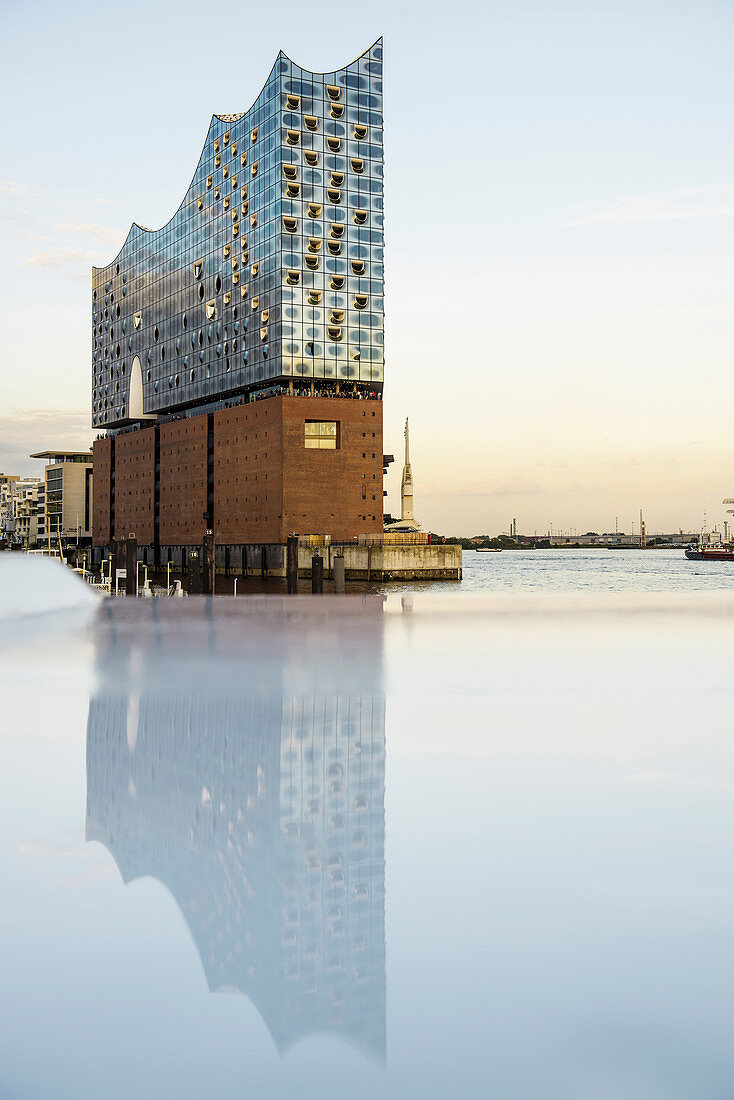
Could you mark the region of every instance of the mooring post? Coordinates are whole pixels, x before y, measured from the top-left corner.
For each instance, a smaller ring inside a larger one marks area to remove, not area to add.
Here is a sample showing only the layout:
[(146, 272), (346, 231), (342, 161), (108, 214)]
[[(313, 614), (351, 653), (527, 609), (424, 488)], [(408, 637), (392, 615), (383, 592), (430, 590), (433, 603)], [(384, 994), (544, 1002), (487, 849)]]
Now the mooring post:
[(261, 579), (265, 581), (267, 574), (267, 564), (266, 549), (265, 545), (261, 545)]
[(137, 540), (135, 534), (130, 534), (126, 540), (125, 545), (125, 567), (126, 571), (125, 592), (126, 596), (137, 596)]
[(201, 595), (201, 564), (199, 558), (199, 552), (196, 550), (192, 550), (186, 554), (187, 586), (187, 591), (188, 595)]
[(208, 532), (204, 535), (202, 549), (202, 587), (204, 595), (215, 595), (215, 560), (214, 537), (213, 532)]
[(336, 554), (333, 559), (333, 568), (334, 594), (341, 594), (345, 593), (345, 560), (343, 554)]
[(312, 584), (312, 594), (323, 594), (324, 588), (324, 565), (323, 558), (319, 555), (313, 555), (312, 560), (311, 576)]
[(287, 591), (290, 594), (297, 594), (298, 586), (298, 536), (294, 534), (288, 536), (287, 542), (286, 555)]

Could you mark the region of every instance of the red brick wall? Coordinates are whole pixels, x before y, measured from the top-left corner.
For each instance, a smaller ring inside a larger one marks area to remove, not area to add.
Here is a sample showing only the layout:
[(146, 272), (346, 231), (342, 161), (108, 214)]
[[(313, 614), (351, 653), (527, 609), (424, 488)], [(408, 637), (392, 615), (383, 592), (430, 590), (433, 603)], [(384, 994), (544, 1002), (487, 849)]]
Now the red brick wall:
[(134, 533), (140, 545), (152, 545), (154, 538), (154, 428), (150, 427), (137, 431), (116, 436), (115, 469), (115, 537), (122, 538)]
[[(274, 397), (214, 413), (214, 529), (217, 543), (284, 543), (289, 533), (329, 533), (334, 541), (348, 541), (362, 533), (379, 533), (382, 529), (382, 402), (331, 398)], [(160, 425), (160, 545), (199, 544), (204, 534), (207, 505), (207, 414)], [(134, 532), (142, 545), (153, 543), (154, 467), (154, 428), (116, 437), (116, 537)], [(94, 444), (94, 537), (96, 546), (109, 543), (110, 439)], [(338, 421), (338, 449), (320, 450), (305, 448), (305, 420)]]
[[(383, 529), (383, 476), (382, 401), (308, 397), (279, 398), (283, 411), (283, 443), (284, 501), (281, 542), (291, 530), (300, 533), (329, 533), (334, 541), (348, 541), (362, 533), (380, 533)], [(305, 419), (339, 422), (339, 447), (335, 450), (314, 450), (304, 448)]]
[(165, 423), (160, 426), (160, 524), (159, 537), (161, 545), (201, 544), (206, 528), (204, 514), (207, 509), (207, 414)]
[(281, 399), (273, 398), (216, 412), (214, 423), (215, 538), (218, 543), (239, 543), (250, 542), (277, 543), (282, 541), (282, 493), (283, 483), (281, 467), (282, 439)]
[(104, 438), (93, 442), (93, 488), (92, 511), (92, 540), (94, 546), (107, 546), (110, 541), (110, 504), (111, 438)]

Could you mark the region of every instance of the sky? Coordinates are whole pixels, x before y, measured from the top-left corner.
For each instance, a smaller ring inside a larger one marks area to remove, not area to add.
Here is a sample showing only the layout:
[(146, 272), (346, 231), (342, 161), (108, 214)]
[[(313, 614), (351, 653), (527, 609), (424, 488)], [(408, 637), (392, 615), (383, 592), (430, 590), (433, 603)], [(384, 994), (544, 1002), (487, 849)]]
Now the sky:
[(332, 10), (284, 0), (278, 7), (141, 0), (54, 3), (2, 0), (0, 92), (5, 103), (0, 146), (0, 471), (42, 473), (28, 453), (51, 447), (83, 447), (90, 443), (90, 269), (114, 258), (133, 220), (155, 228), (167, 222), (187, 189), (213, 113), (246, 110), (257, 96), (279, 49), (312, 71), (335, 70), (361, 53), (381, 34), (385, 39), (386, 287), (385, 451), (397, 455), (386, 481), (388, 509), (398, 512), (403, 420), (409, 415), (416, 515), (424, 527), (447, 534), (497, 533), (516, 519), (519, 532), (630, 530), (643, 507), (649, 531), (695, 529), (723, 521), (722, 497), (734, 495), (730, 415), (734, 350), (734, 152), (731, 139), (734, 13), (732, 0), (485, 1), (414, 5), (374, 3)]

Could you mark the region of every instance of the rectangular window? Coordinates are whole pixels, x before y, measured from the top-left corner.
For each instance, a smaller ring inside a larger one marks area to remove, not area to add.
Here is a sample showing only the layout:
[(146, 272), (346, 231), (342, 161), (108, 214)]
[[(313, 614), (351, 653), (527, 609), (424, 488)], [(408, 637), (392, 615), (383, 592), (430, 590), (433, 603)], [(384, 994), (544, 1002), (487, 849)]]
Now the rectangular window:
[(329, 422), (305, 420), (305, 447), (312, 449), (338, 449), (338, 422)]

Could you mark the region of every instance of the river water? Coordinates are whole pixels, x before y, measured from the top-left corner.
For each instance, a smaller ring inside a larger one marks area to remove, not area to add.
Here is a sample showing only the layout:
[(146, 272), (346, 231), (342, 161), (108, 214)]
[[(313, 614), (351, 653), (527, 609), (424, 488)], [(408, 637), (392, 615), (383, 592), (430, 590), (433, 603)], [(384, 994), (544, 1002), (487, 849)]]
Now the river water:
[(4, 885), (0, 902), (0, 1095), (6, 1100), (104, 1100), (219, 1097), (486, 1100), (722, 1100), (731, 1095), (734, 967), (734, 681), (734, 596), (720, 590), (727, 577), (661, 551), (467, 555), (466, 584), (380, 596), (102, 601), (90, 609), (20, 618), (0, 631), (0, 873)]
[[(470, 550), (463, 553), (463, 578), (460, 587), (457, 582), (444, 583), (430, 582), (400, 586), (414, 591), (429, 590), (435, 593), (460, 589), (465, 594), (500, 592), (681, 592), (734, 591), (734, 567), (728, 562), (697, 562), (686, 559), (683, 550), (614, 550), (598, 549), (503, 551), (499, 553), (478, 553)], [(384, 592), (394, 591), (394, 586), (385, 586)]]

